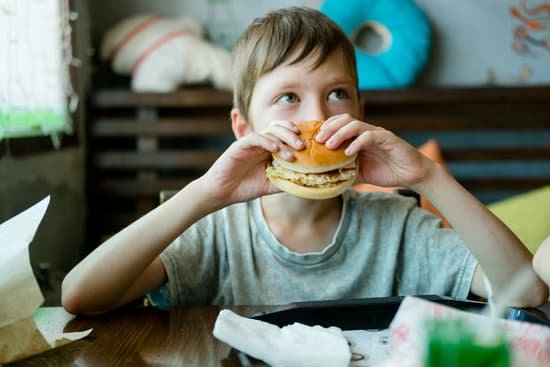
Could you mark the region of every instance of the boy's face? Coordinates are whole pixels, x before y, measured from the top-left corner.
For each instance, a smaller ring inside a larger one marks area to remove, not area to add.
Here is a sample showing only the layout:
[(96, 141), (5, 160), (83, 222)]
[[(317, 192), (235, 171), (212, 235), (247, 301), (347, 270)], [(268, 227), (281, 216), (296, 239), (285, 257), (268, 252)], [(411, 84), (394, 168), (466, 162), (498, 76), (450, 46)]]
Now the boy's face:
[(310, 57), (291, 65), (285, 63), (259, 78), (253, 91), (249, 109), (250, 124), (255, 131), (260, 131), (267, 127), (272, 121), (281, 120), (293, 121), (324, 120), (334, 115), (346, 113), (357, 118), (361, 118), (361, 112), (356, 83), (351, 74), (342, 61), (341, 52), (335, 51), (323, 63), (316, 68), (312, 68), (313, 59)]

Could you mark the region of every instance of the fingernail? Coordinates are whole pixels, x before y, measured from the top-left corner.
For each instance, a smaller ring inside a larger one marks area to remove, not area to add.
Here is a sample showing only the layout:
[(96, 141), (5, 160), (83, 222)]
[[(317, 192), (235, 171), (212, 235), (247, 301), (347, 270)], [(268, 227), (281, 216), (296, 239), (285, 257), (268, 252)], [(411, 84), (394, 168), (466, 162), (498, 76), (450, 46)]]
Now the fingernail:
[(303, 147), (303, 143), (300, 139), (296, 139), (295, 142), (296, 147), (300, 148)]
[(352, 153), (352, 151), (350, 147), (349, 147), (345, 149), (344, 153), (347, 155), (351, 155)]
[(316, 140), (319, 142), (321, 142), (324, 137), (324, 133), (322, 132), (318, 133), (316, 136)]
[(332, 146), (333, 144), (334, 146), (335, 140), (334, 138), (333, 138), (331, 138), (324, 144)]

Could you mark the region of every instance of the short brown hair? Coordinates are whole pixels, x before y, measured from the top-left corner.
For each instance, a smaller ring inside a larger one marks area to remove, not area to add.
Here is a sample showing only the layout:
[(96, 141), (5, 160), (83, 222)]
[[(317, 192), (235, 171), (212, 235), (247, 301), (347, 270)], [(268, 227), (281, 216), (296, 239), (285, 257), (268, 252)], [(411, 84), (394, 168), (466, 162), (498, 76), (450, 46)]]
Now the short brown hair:
[[(354, 48), (352, 44), (340, 27), (320, 11), (305, 7), (290, 7), (272, 11), (263, 17), (255, 19), (242, 34), (233, 50), (234, 105), (249, 122), (249, 107), (256, 82), (260, 77), (286, 62), (293, 64), (301, 61), (311, 56), (315, 58), (313, 64), (314, 68), (322, 64), (333, 51), (340, 50), (343, 62), (350, 72), (357, 85), (357, 77)], [(292, 55), (294, 60), (288, 60)]]

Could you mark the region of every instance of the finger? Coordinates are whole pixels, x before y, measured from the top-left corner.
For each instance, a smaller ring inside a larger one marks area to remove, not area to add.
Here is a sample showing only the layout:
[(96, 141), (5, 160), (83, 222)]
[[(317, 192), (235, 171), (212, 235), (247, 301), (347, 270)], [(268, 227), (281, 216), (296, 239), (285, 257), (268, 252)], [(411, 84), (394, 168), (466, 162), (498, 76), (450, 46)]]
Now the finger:
[(321, 130), (328, 128), (337, 121), (343, 119), (351, 120), (356, 119), (348, 113), (342, 113), (344, 114), (339, 114), (331, 116), (327, 119), (325, 121), (322, 125)]
[(295, 157), (292, 150), (282, 141), (276, 136), (269, 133), (265, 133), (264, 137), (268, 139), (272, 142), (272, 144), (276, 145), (276, 152), (278, 152), (278, 155), (289, 161), (294, 161)]
[(316, 137), (316, 141), (320, 143), (324, 143), (338, 130), (350, 122), (354, 120), (349, 114), (342, 114), (333, 116), (328, 119), (322, 124), (319, 132)]
[(279, 125), (274, 125), (264, 130), (264, 133), (272, 135), (278, 139), (291, 147), (296, 150), (300, 150), (305, 148), (304, 143), (300, 139), (298, 135), (287, 128)]
[(393, 134), (389, 131), (381, 129), (372, 129), (364, 132), (351, 142), (349, 146), (346, 148), (345, 153), (346, 155), (351, 156), (358, 153), (360, 150), (364, 150), (375, 145), (381, 146), (389, 140)]
[(289, 161), (293, 161), (295, 160), (295, 156), (293, 152), (285, 143), (280, 140), (275, 136), (268, 133), (266, 133), (265, 137), (267, 137), (271, 140), (277, 145), (277, 149), (278, 155), (282, 157), (285, 160)]
[(335, 132), (325, 143), (326, 147), (330, 149), (337, 149), (343, 142), (354, 138), (360, 135), (368, 129), (362, 121), (355, 120), (345, 125)]
[(292, 122), (287, 120), (275, 120), (270, 123), (270, 126), (281, 126), (286, 128), (297, 134), (300, 134), (301, 132), (299, 128)]
[[(348, 114), (341, 114), (332, 116), (328, 119), (325, 122), (321, 127), (321, 131), (333, 133), (344, 125), (345, 125), (347, 121), (359, 120)], [(383, 129), (376, 125), (366, 122), (362, 121), (369, 129)], [(326, 136), (327, 140), (330, 136)]]
[(271, 153), (278, 152), (279, 156), (283, 158), (284, 160), (291, 161), (295, 160), (295, 156), (289, 146), (287, 145), (276, 136), (269, 132), (264, 132), (258, 135), (268, 140), (277, 148)]
[(281, 146), (277, 139), (273, 139), (267, 136), (261, 134), (255, 133), (250, 133), (245, 139), (241, 139), (242, 147), (246, 149), (247, 148), (254, 148), (259, 147), (272, 153), (279, 151)]

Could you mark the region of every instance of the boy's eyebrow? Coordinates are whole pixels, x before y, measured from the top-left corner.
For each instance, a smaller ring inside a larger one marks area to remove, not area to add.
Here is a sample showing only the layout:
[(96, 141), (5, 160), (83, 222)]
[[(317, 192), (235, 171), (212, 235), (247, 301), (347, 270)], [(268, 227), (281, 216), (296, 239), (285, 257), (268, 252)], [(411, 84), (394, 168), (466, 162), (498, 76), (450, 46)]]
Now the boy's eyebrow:
[(355, 84), (354, 79), (348, 76), (344, 77), (335, 77), (331, 79), (329, 75), (327, 78), (331, 84)]
[[(303, 82), (298, 82), (294, 80), (284, 80), (286, 81), (282, 81), (273, 83), (272, 87), (276, 89), (292, 89), (300, 86), (303, 85)], [(351, 84), (354, 85), (355, 81), (351, 78), (335, 78), (331, 80), (330, 81), (330, 77), (326, 79), (328, 79), (328, 84), (335, 85)]]
[(279, 81), (281, 82), (276, 82), (271, 85), (275, 88), (280, 89), (292, 89), (300, 85), (300, 83), (293, 81)]
[(341, 85), (346, 84), (355, 85), (355, 83), (353, 79), (349, 78), (350, 79), (342, 79), (331, 81), (331, 84), (336, 85)]

